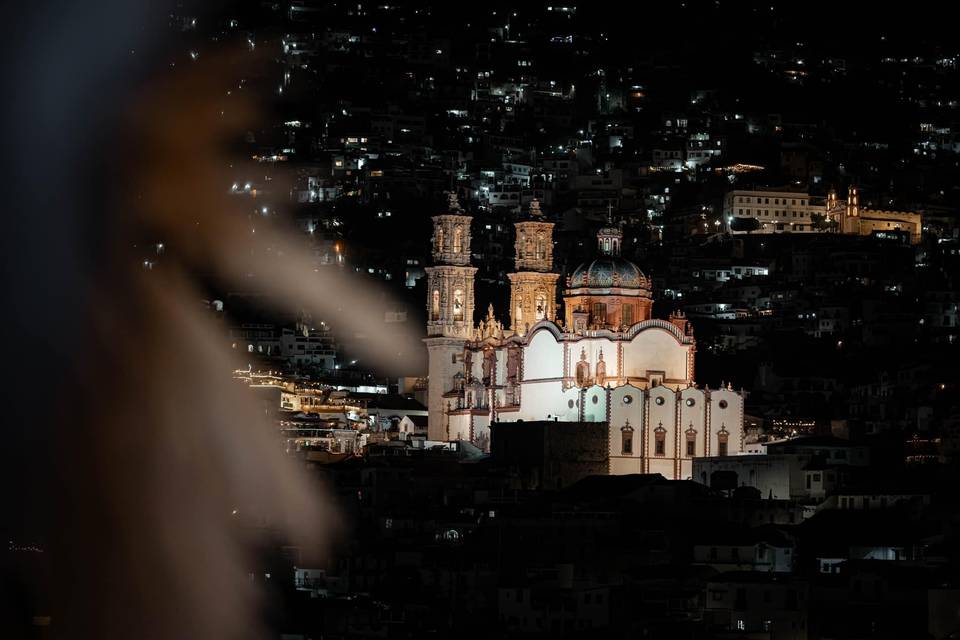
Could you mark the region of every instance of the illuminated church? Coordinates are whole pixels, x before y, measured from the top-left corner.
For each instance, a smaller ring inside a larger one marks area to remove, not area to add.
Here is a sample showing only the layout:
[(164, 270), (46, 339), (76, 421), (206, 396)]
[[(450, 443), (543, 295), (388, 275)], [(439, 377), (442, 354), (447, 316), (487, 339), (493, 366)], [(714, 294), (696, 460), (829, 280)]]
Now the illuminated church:
[(599, 257), (576, 268), (564, 284), (562, 312), (557, 307), (558, 274), (553, 273), (553, 224), (544, 219), (535, 200), (526, 219), (516, 223), (515, 272), (510, 274), (510, 327), (503, 327), (489, 307), (486, 318), (474, 325), (474, 267), (470, 265), (470, 217), (461, 210), (455, 195), (449, 197), (448, 212), (434, 217), (433, 266), (427, 268), (427, 346), (429, 354), (428, 433), (430, 440), (468, 440), (488, 450), (491, 423), (540, 420), (608, 422), (610, 474), (659, 473), (668, 478), (690, 478), (693, 457), (737, 454), (743, 447), (743, 396), (730, 388), (698, 388), (694, 382), (695, 341), (691, 325), (680, 313), (667, 320), (653, 319), (651, 282), (636, 265), (620, 256), (622, 232), (611, 225), (597, 234)]

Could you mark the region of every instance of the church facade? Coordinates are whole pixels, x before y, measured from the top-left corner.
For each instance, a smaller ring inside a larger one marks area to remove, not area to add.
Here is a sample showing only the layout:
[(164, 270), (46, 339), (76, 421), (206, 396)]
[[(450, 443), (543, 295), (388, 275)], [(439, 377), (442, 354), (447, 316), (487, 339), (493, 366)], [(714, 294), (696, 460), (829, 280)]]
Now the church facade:
[(652, 299), (651, 282), (636, 265), (620, 256), (622, 233), (612, 226), (598, 232), (598, 258), (578, 267), (568, 278), (562, 293), (562, 313), (557, 308), (558, 275), (552, 272), (552, 223), (545, 221), (534, 201), (528, 219), (516, 223), (516, 272), (509, 275), (511, 285), (509, 329), (503, 326), (490, 306), (485, 319), (474, 325), (473, 276), (476, 269), (470, 265), (470, 220), (451, 195), (448, 213), (434, 217), (433, 266), (427, 268), (427, 346), (429, 355), (428, 434), (434, 440), (468, 440), (488, 450), (491, 423), (540, 420), (607, 422), (610, 474), (659, 473), (670, 479), (691, 478), (694, 457), (738, 454), (743, 448), (743, 395), (730, 388), (699, 388), (694, 381), (695, 338), (687, 319), (676, 313), (666, 320), (651, 318)]

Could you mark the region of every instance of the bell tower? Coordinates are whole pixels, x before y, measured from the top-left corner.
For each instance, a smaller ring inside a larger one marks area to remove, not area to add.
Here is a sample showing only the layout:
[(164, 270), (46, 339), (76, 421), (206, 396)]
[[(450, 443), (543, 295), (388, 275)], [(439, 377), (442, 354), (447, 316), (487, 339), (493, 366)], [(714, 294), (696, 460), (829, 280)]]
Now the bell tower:
[(515, 272), (508, 275), (511, 285), (510, 313), (512, 330), (521, 335), (525, 333), (526, 328), (541, 320), (556, 320), (556, 285), (559, 275), (553, 272), (553, 223), (545, 220), (538, 201), (534, 199), (530, 205), (528, 219), (515, 223), (516, 232), (515, 249)]
[(622, 239), (623, 235), (621, 229), (617, 227), (609, 226), (600, 229), (597, 234), (598, 252), (603, 255), (610, 256), (621, 256)]
[(859, 234), (860, 230), (860, 214), (859, 193), (858, 188), (854, 185), (849, 185), (845, 211), (841, 228), (843, 233), (850, 234)]
[(465, 342), (472, 338), (474, 307), (474, 279), (477, 268), (470, 265), (471, 251), (471, 217), (462, 212), (455, 193), (448, 195), (448, 212), (433, 217), (432, 258), (434, 265), (426, 268), (427, 278), (427, 336), (424, 340), (428, 350), (429, 372), (428, 395), (428, 439), (433, 440), (448, 440), (445, 396), (455, 375), (462, 368), (462, 359)]
[(859, 217), (860, 206), (859, 205), (859, 194), (857, 186), (851, 185), (848, 189), (848, 195), (846, 203), (846, 215), (849, 217)]

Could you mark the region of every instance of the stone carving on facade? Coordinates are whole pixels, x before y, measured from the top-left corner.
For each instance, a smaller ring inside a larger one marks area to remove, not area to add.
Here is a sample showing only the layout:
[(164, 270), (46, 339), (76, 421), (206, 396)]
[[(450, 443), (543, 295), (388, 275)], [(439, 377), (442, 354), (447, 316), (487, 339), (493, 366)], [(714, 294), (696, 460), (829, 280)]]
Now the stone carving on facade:
[(595, 378), (596, 378), (596, 384), (603, 386), (606, 380), (606, 364), (604, 361), (602, 348), (599, 352)]
[(581, 349), (580, 359), (576, 366), (575, 372), (576, 384), (580, 387), (585, 387), (591, 385), (590, 369), (590, 365), (587, 359), (585, 349)]
[(503, 330), (502, 323), (495, 319), (493, 306), (491, 303), (488, 307), (488, 312), (487, 317), (479, 322), (474, 333), (475, 340), (479, 342), (488, 338), (492, 338), (500, 340), (503, 339)]
[(516, 348), (510, 348), (507, 352), (507, 381), (511, 384), (517, 384), (519, 381), (519, 359), (520, 351)]
[(496, 361), (496, 351), (489, 349), (484, 352), (484, 357), (482, 367), (483, 385), (489, 385), (493, 383), (493, 378)]

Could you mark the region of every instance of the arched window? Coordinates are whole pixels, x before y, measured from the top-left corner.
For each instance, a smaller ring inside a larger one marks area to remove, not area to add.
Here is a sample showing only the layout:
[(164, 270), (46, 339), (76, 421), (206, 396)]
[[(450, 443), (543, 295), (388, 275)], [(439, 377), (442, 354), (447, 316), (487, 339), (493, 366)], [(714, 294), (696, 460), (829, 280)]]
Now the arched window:
[(516, 304), (515, 309), (514, 320), (515, 324), (519, 327), (521, 322), (523, 318), (522, 308), (523, 302), (523, 298), (521, 294), (516, 297)]
[(462, 250), (462, 227), (459, 225), (455, 229), (454, 234), (453, 253), (460, 253)]
[(464, 318), (464, 308), (463, 291), (459, 289), (454, 290), (453, 303), (453, 319), (456, 321), (462, 321)]
[(438, 289), (434, 289), (432, 293), (431, 308), (431, 321), (438, 321), (440, 318), (440, 293)]
[(602, 325), (606, 323), (606, 305), (601, 302), (596, 302), (592, 304), (592, 322), (597, 325)]
[(685, 434), (686, 436), (686, 455), (689, 457), (694, 457), (696, 452), (696, 432), (691, 421), (691, 423)]
[(524, 233), (523, 240), (523, 255), (522, 257), (527, 259), (533, 256), (534, 246), (532, 237), (528, 236)]
[(536, 301), (535, 310), (535, 318), (537, 321), (542, 320), (546, 318), (546, 295), (543, 293), (537, 293), (535, 301)]
[(622, 308), (622, 320), (621, 324), (626, 327), (630, 327), (634, 324), (635, 320), (634, 311), (634, 305), (630, 304), (624, 304)]
[(662, 457), (666, 455), (666, 429), (664, 429), (661, 422), (655, 430), (654, 437), (655, 435), (655, 455)]
[(443, 229), (438, 227), (436, 231), (436, 245), (435, 249), (437, 253), (443, 253), (444, 249), (444, 236)]
[(722, 424), (721, 429), (718, 433), (718, 456), (728, 456), (728, 446), (729, 432), (725, 428)]
[(633, 444), (633, 429), (627, 420), (621, 430), (621, 451), (623, 455), (632, 455), (633, 451), (632, 442)]
[(539, 261), (545, 258), (545, 239), (544, 234), (541, 232), (537, 234), (537, 243), (536, 256)]

